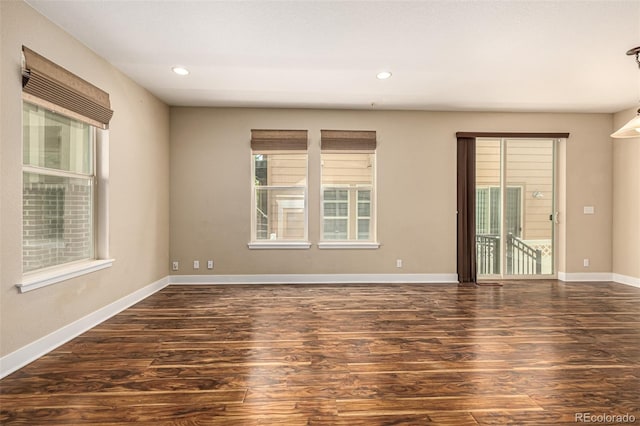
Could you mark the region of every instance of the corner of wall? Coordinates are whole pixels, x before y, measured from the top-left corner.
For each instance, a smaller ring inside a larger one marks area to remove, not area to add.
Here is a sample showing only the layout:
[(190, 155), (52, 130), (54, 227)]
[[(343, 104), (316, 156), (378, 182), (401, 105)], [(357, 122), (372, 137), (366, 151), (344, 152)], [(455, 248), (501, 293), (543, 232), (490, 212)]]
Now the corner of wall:
[[(637, 138), (612, 139), (613, 151), (613, 219), (612, 244), (613, 250), (613, 273), (624, 283), (637, 283), (640, 279), (640, 227), (640, 137)], [(636, 115), (636, 107), (615, 113), (612, 119), (612, 132), (621, 127)]]

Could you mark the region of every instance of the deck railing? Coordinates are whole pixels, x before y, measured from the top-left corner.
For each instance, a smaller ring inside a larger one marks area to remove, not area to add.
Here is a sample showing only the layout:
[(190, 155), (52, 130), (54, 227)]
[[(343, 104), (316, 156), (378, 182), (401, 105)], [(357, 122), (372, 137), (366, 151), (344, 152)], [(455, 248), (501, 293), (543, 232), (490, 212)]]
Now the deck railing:
[[(507, 234), (505, 275), (532, 275), (541, 274), (542, 270), (542, 251), (534, 248), (528, 245), (523, 241), (511, 234)], [(492, 275), (500, 273), (500, 263), (501, 251), (500, 237), (497, 235), (476, 235), (477, 259), (477, 271), (479, 275)]]
[(477, 259), (477, 272), (481, 275), (488, 275), (499, 274), (500, 256), (500, 237), (496, 235), (476, 235)]
[(528, 275), (541, 274), (542, 266), (542, 254), (541, 250), (535, 249), (528, 245), (518, 238), (513, 236), (511, 233), (507, 237), (506, 260), (506, 273), (509, 275), (521, 275), (523, 274)]

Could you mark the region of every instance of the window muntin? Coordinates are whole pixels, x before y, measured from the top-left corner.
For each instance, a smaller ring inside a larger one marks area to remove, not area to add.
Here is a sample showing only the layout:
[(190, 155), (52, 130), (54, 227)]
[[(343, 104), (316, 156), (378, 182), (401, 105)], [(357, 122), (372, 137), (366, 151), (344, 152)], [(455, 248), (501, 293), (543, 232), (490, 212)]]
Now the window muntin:
[(307, 216), (306, 212), (307, 176), (307, 154), (296, 151), (288, 152), (252, 153), (253, 185), (253, 203), (254, 207), (252, 233), (252, 241), (307, 241)]
[(375, 154), (368, 152), (322, 152), (322, 221), (321, 240), (326, 241), (375, 241), (374, 222), (374, 212)]
[(29, 272), (73, 262), (95, 258), (95, 128), (85, 123), (58, 114), (35, 105), (23, 101), (23, 272)]

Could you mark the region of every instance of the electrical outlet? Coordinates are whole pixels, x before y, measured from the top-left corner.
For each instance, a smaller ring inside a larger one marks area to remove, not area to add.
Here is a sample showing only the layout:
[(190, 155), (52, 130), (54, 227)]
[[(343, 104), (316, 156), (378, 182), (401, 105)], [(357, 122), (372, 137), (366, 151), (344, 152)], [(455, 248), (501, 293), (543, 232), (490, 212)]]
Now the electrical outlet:
[(396, 266), (397, 268), (401, 268), (403, 267), (403, 263), (402, 259), (397, 259), (396, 262)]
[(193, 269), (199, 269), (199, 262), (198, 260), (194, 260), (193, 263)]
[(584, 267), (588, 267), (590, 266), (590, 262), (589, 258), (584, 258), (583, 261), (583, 265)]
[(174, 271), (178, 271), (179, 269), (179, 262), (177, 261), (173, 261), (172, 264), (172, 270)]
[(212, 269), (214, 268), (214, 264), (213, 260), (208, 260), (207, 263), (207, 267), (208, 269)]

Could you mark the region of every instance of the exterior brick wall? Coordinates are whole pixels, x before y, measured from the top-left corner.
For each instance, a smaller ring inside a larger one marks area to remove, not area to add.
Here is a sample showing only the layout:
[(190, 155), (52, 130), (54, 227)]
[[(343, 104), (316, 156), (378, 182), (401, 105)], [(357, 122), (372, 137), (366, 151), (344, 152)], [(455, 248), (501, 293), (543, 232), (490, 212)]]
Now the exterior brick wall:
[(93, 245), (92, 191), (90, 185), (71, 183), (39, 183), (25, 182), (23, 189), (23, 270), (26, 272), (92, 257)]

